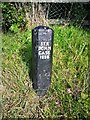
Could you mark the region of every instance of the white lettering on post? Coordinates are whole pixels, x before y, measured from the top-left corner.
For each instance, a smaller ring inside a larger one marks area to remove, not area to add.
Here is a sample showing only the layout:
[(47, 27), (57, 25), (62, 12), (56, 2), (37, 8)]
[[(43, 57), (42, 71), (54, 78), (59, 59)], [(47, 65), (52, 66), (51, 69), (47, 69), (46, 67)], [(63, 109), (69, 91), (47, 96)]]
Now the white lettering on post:
[(50, 57), (50, 55), (51, 47), (49, 42), (40, 42), (40, 45), (38, 47), (38, 55), (40, 59), (49, 59)]

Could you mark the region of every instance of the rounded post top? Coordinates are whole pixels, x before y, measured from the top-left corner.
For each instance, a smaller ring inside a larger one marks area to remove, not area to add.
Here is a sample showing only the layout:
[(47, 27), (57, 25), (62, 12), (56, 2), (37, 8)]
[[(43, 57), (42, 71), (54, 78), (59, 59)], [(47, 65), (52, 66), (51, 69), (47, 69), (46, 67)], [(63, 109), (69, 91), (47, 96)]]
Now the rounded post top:
[(45, 29), (43, 30), (51, 29), (53, 32), (52, 28), (51, 28), (47, 26), (38, 26), (33, 29), (34, 30)]

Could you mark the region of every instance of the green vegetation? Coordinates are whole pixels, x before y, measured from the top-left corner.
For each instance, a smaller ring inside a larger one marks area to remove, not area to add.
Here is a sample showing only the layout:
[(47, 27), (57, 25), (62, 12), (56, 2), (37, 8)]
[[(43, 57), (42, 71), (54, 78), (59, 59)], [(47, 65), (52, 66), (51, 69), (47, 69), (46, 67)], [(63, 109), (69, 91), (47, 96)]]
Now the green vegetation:
[(5, 118), (33, 118), (33, 119), (38, 117), (45, 118), (56, 118), (61, 117), (65, 119), (70, 118), (73, 120), (75, 118), (78, 120), (85, 120), (89, 119), (90, 104), (90, 98), (88, 98), (88, 43), (90, 32), (90, 31), (86, 31), (77, 27), (69, 26), (70, 27), (53, 26), (53, 30), (55, 31), (54, 38), (53, 59), (52, 78), (52, 82), (50, 87), (47, 93), (44, 97), (39, 98), (36, 94), (32, 87), (32, 82), (31, 77), (32, 73), (32, 41), (31, 30), (22, 31), (22, 32), (13, 33), (1, 34), (3, 43), (2, 56), (3, 57), (2, 64), (3, 71), (2, 72), (2, 85), (3, 83), (2, 92), (2, 106), (3, 110), (2, 117)]
[[(31, 26), (39, 24), (46, 24), (45, 21), (49, 20), (50, 19), (56, 19), (61, 21), (60, 24), (63, 24), (62, 20), (66, 21), (64, 23), (68, 23), (75, 25), (79, 24), (81, 26), (86, 18), (89, 12), (90, 11), (86, 10), (87, 6), (87, 4), (81, 3), (80, 2), (76, 3), (59, 3), (61, 4), (55, 3), (43, 3), (39, 4), (41, 3), (24, 2), (2, 2), (1, 4), (0, 2), (0, 7), (2, 10), (2, 17), (3, 15), (2, 22), (2, 27), (4, 32), (11, 31), (17, 32), (19, 30), (17, 29), (23, 30), (27, 27), (29, 26), (31, 29)], [(44, 21), (42, 21), (43, 19), (44, 17)], [(43, 12), (41, 13), (41, 10)], [(42, 14), (43, 14), (44, 15), (40, 15)]]
[(13, 31), (13, 28), (13, 27), (17, 29), (14, 30), (15, 31), (20, 28), (20, 29), (24, 29), (27, 22), (25, 15), (25, 11), (23, 7), (19, 6), (22, 4), (18, 3), (20, 4), (14, 3), (10, 3), (2, 2), (4, 3), (0, 3), (0, 8), (2, 8), (2, 17), (3, 15), (2, 21), (3, 31), (8, 31), (9, 29)]

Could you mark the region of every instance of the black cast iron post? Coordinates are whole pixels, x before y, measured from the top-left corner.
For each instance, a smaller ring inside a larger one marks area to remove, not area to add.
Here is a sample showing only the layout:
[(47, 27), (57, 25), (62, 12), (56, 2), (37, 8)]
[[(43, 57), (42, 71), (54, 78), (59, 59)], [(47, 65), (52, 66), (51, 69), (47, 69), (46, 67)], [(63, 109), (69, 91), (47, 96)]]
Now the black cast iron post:
[(37, 26), (39, 27), (35, 27), (32, 31), (32, 57), (33, 69), (32, 74), (33, 72), (32, 76), (33, 86), (34, 88), (37, 92), (39, 96), (41, 96), (45, 95), (46, 92), (49, 87), (51, 82), (51, 77), (52, 65), (52, 61), (53, 45), (53, 34), (54, 34), (52, 29), (46, 26)]

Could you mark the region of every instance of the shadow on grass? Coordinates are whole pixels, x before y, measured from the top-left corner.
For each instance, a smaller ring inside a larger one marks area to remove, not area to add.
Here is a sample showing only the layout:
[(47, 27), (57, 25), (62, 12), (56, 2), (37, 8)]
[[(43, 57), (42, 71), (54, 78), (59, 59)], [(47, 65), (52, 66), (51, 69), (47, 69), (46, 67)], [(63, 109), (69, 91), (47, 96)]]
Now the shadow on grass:
[(32, 41), (30, 42), (25, 42), (25, 43), (22, 49), (20, 49), (20, 53), (19, 53), (22, 58), (23, 62), (25, 62), (26, 66), (28, 69), (29, 76), (31, 81), (32, 81)]

